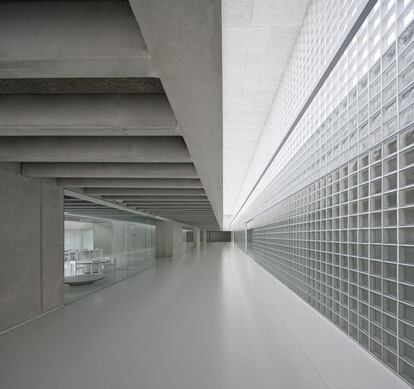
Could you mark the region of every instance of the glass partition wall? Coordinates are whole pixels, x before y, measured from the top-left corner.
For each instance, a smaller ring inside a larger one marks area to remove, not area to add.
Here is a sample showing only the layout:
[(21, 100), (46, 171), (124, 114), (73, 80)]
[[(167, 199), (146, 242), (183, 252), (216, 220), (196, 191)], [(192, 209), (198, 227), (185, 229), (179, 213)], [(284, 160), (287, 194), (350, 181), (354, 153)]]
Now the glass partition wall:
[(65, 238), (64, 265), (65, 287), (65, 303), (71, 302), (99, 289), (153, 267), (155, 263), (155, 225), (150, 221), (132, 222), (95, 218), (73, 216), (65, 215)]

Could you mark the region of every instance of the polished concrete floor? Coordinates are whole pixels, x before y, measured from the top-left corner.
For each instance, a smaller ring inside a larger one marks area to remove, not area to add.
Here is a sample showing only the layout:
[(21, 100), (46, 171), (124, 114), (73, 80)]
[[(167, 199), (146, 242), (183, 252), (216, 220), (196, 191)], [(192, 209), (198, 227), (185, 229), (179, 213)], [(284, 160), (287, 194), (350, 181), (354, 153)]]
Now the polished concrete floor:
[(9, 389), (67, 389), (189, 389), (321, 389), (325, 388), (362, 389), (380, 389), (409, 388), (404, 383), (240, 251), (229, 244), (209, 244), (206, 249), (189, 251), (179, 258), (158, 260), (156, 267), (68, 305), (61, 309), (8, 332), (0, 335), (0, 388)]

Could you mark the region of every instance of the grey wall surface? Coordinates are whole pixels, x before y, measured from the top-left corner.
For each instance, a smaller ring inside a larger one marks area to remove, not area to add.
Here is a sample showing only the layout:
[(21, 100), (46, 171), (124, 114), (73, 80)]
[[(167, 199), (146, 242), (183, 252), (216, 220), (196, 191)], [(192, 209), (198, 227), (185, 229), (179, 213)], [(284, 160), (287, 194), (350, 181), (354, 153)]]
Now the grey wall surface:
[(182, 250), (182, 228), (181, 224), (173, 222), (161, 221), (156, 223), (156, 258), (167, 257), (171, 257), (176, 256), (181, 254)]
[(200, 229), (195, 227), (194, 230), (193, 237), (194, 235), (194, 246), (196, 247), (200, 247)]
[(227, 231), (208, 231), (208, 236), (207, 238), (208, 242), (230, 242), (231, 240), (231, 232)]
[(207, 231), (205, 230), (201, 230), (200, 233), (200, 239), (201, 245), (204, 245), (205, 246), (207, 242)]
[(0, 164), (0, 207), (1, 211), (0, 230), (0, 331), (5, 329), (63, 304), (63, 188), (57, 185), (55, 180), (35, 180), (20, 176), (20, 164)]

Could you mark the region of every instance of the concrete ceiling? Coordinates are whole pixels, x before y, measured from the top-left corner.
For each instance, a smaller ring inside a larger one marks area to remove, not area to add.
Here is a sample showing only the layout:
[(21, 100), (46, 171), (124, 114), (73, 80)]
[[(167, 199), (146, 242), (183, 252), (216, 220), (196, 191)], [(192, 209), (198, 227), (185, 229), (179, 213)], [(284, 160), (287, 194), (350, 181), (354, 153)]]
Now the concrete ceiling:
[(224, 227), (226, 227), (238, 197), (254, 152), (288, 61), (310, 0), (223, 0), (223, 153)]
[(222, 221), (222, 127), (221, 52), (221, 5), (219, 0), (196, 2), (189, 0), (147, 0), (45, 1), (22, 1), (0, 1), (0, 161), (21, 162), (22, 174), (36, 178), (55, 178), (67, 188), (153, 215), (157, 215), (208, 229), (218, 229)]
[[(128, 189), (134, 189), (136, 198), (126, 197), (124, 203), (134, 209), (141, 207), (149, 213), (167, 217), (204, 228), (215, 229), (222, 226), (223, 216), (231, 214), (307, 8), (309, 0), (221, 0), (156, 0), (69, 0), (9, 1), (0, 1), (0, 161), (22, 162), (22, 173), (30, 176), (56, 178), (66, 187), (100, 197), (99, 189), (106, 190), (119, 189), (125, 192), (112, 201), (121, 202)], [(194, 202), (191, 196), (169, 195), (169, 204), (157, 193), (163, 189), (203, 190), (204, 202)], [(152, 189), (153, 202), (142, 202), (140, 189)]]
[(150, 54), (152, 63), (157, 74), (159, 74), (177, 120), (179, 128), (186, 142), (217, 219), (219, 226), (222, 227), (223, 209), (222, 97), (222, 65), (221, 0), (205, 0), (201, 1), (187, 0), (130, 0), (132, 9), (137, 19)]

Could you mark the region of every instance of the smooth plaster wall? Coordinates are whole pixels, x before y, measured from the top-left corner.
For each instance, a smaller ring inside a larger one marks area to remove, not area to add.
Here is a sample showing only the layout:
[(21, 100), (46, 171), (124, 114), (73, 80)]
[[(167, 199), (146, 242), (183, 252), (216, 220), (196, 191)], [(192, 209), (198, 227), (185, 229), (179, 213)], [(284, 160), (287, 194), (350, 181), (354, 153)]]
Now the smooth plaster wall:
[(63, 249), (64, 245), (63, 214), (63, 188), (57, 185), (55, 180), (35, 180), (20, 175), (20, 164), (0, 164), (0, 208), (1, 212), (0, 225), (0, 330), (3, 330), (63, 304)]

